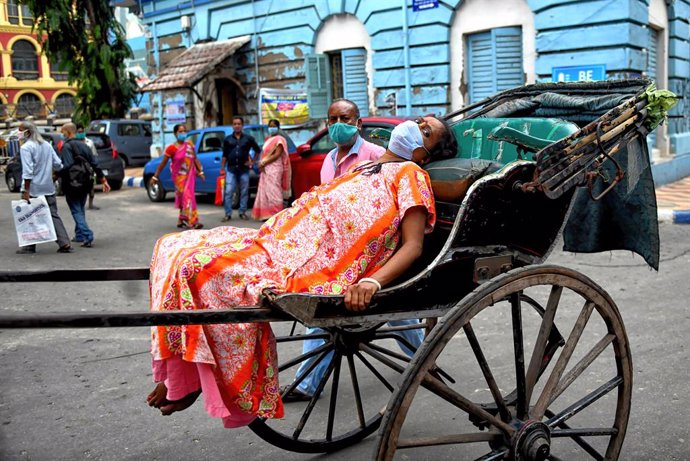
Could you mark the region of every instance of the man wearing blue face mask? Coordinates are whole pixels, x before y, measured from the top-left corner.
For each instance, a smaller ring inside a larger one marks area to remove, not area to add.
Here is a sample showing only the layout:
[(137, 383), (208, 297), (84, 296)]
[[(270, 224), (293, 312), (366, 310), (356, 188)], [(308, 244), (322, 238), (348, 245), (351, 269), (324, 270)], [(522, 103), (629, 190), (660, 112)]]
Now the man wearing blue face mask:
[(376, 160), (385, 152), (384, 148), (364, 140), (359, 134), (362, 124), (358, 107), (354, 102), (346, 99), (337, 99), (329, 106), (327, 123), (330, 138), (336, 144), (336, 148), (329, 152), (324, 160), (320, 175), (322, 184), (341, 175), (356, 163), (367, 160)]
[[(364, 140), (359, 134), (362, 124), (358, 108), (355, 103), (345, 99), (340, 99), (333, 102), (329, 108), (328, 114), (329, 136), (338, 146), (326, 155), (321, 171), (321, 183), (328, 182), (349, 170), (354, 164), (367, 160), (377, 161), (385, 152), (384, 148)], [(411, 160), (413, 151), (420, 147), (426, 150), (418, 123), (414, 121), (408, 121), (394, 128), (388, 148), (392, 152), (406, 160)], [(293, 391), (283, 396), (283, 403), (310, 400), (324, 376), (332, 358), (332, 353), (328, 358), (320, 362)], [(405, 354), (412, 358), (415, 351), (409, 347), (418, 348), (424, 339), (423, 329), (419, 328), (412, 328), (398, 332), (405, 340), (398, 343)], [(303, 342), (303, 355), (325, 344), (323, 339), (308, 339)], [(390, 326), (406, 327), (418, 325), (419, 321), (415, 319), (407, 319), (388, 322)], [(297, 376), (304, 374), (314, 360), (303, 361), (295, 375)], [(317, 328), (306, 328), (306, 334), (315, 334), (321, 331)]]

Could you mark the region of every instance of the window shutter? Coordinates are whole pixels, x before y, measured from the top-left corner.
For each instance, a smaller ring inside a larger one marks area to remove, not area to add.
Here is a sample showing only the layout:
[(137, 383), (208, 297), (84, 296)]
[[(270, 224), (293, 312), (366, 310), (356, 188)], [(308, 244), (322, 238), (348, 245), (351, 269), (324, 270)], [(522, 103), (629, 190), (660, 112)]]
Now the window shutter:
[(469, 84), (468, 86), (470, 103), (473, 103), (492, 95), (495, 91), (495, 59), (493, 46), (490, 32), (474, 34), (468, 36), (468, 68)]
[(496, 91), (501, 91), (523, 85), (524, 83), (523, 59), (522, 54), (522, 39), (521, 28), (517, 27), (510, 27), (508, 28), (500, 28), (492, 30), (492, 40), (495, 48), (496, 60)]
[(315, 119), (325, 119), (327, 116), (330, 97), (330, 75), (327, 56), (323, 54), (306, 55), (305, 62), (305, 70), (307, 94), (310, 118)]
[(360, 48), (355, 49), (348, 49), (342, 50), (343, 91), (343, 97), (356, 103), (359, 108), (361, 116), (368, 116), (369, 101), (368, 98), (368, 78), (366, 70), (366, 64), (367, 54), (366, 49)]
[(490, 96), (497, 92), (524, 84), (524, 77), (522, 53), (522, 39), (521, 28), (517, 27), (496, 28), (488, 32), (473, 34), (468, 36), (468, 50), (469, 102), (473, 103)]

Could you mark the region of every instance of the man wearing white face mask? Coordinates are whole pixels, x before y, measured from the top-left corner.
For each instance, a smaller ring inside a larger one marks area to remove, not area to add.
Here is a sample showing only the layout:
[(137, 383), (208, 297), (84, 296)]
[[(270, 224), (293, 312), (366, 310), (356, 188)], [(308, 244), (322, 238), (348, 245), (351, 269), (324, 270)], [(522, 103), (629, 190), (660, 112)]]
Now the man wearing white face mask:
[(320, 173), (321, 183), (327, 182), (341, 175), (356, 163), (367, 160), (377, 160), (385, 152), (384, 148), (363, 139), (359, 134), (362, 124), (358, 107), (354, 102), (346, 99), (337, 99), (329, 106), (327, 123), (330, 138), (336, 143), (336, 148), (329, 152), (324, 160)]

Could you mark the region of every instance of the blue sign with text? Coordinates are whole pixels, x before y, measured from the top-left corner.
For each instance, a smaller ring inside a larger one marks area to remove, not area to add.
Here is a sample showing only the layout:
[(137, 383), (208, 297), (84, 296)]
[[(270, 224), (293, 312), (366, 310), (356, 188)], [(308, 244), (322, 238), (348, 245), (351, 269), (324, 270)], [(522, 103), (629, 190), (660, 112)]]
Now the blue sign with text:
[(552, 67), (552, 82), (566, 82), (589, 81), (599, 81), (606, 80), (606, 68), (605, 64), (594, 64), (590, 65), (557, 67)]
[(438, 0), (413, 0), (412, 2), (413, 12), (429, 9), (438, 8), (439, 4)]

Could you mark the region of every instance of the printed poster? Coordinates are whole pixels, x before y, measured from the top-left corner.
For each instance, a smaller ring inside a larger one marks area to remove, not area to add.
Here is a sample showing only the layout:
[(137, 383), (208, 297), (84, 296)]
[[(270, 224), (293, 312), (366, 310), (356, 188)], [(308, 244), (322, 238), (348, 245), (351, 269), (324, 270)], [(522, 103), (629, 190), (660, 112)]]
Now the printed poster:
[(263, 88), (260, 91), (260, 123), (267, 124), (270, 119), (278, 119), (282, 128), (287, 128), (303, 124), (309, 121), (309, 112), (306, 92), (299, 90), (286, 90)]
[(167, 125), (183, 124), (186, 123), (185, 104), (185, 100), (165, 100), (165, 120)]

